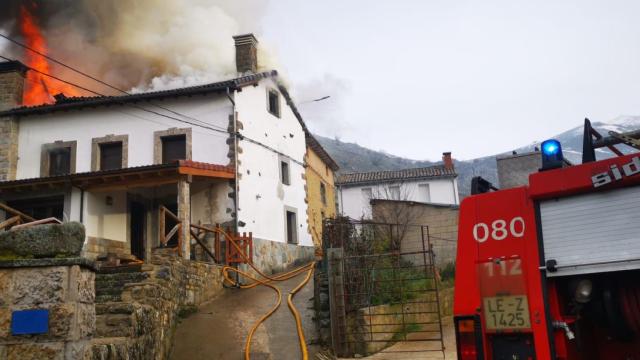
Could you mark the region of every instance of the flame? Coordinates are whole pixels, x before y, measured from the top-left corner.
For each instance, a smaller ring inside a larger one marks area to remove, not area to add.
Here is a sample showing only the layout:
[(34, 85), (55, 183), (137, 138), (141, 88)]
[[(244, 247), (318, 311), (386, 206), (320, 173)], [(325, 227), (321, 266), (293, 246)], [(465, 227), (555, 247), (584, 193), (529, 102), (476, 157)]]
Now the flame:
[[(67, 84), (44, 76), (34, 71), (28, 71), (23, 98), (23, 105), (36, 105), (55, 102), (54, 94), (62, 93), (68, 96), (77, 96), (82, 94), (74, 87)], [(27, 46), (43, 54), (48, 54), (48, 50), (45, 38), (42, 33), (35, 19), (27, 7), (23, 5), (20, 10), (21, 14), (20, 19), (20, 28)], [(50, 65), (45, 57), (25, 49), (25, 62), (27, 66), (47, 74), (52, 74)]]

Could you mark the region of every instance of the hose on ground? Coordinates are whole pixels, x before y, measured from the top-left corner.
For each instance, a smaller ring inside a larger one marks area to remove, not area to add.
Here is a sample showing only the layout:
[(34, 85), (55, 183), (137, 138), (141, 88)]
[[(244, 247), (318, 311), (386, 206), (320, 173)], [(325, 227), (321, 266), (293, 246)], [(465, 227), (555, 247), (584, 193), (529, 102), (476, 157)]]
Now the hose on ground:
[[(261, 285), (269, 287), (275, 291), (277, 295), (277, 301), (275, 305), (253, 325), (248, 334), (244, 350), (245, 356), (245, 360), (250, 360), (250, 356), (251, 342), (254, 334), (258, 327), (265, 321), (280, 307), (282, 299), (281, 292), (279, 288), (271, 284), (271, 282), (288, 280), (296, 276), (305, 271), (308, 272), (304, 280), (299, 284), (289, 293), (287, 301), (288, 306), (294, 317), (296, 324), (296, 330), (298, 335), (300, 348), (303, 360), (308, 360), (308, 351), (302, 326), (300, 315), (293, 303), (293, 296), (299, 291), (308, 283), (314, 272), (315, 266), (314, 261), (303, 266), (281, 274), (272, 277), (265, 274), (259, 270), (234, 241), (227, 242), (233, 245), (243, 259), (255, 272), (266, 280), (259, 279), (248, 273), (230, 266), (224, 266), (222, 272), (224, 279), (229, 283), (242, 289), (248, 289)], [(253, 281), (248, 284), (242, 284), (238, 283), (229, 275), (229, 270)], [(228, 238), (228, 234), (221, 230), (217, 230)]]

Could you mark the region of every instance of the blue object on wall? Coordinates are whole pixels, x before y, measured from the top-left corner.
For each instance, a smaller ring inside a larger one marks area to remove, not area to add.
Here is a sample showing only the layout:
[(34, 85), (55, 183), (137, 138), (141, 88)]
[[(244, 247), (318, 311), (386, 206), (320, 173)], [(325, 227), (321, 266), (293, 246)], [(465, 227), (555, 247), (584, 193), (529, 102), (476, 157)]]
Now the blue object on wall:
[(39, 310), (28, 310), (12, 311), (11, 329), (12, 335), (42, 334), (48, 333), (49, 310), (37, 309)]

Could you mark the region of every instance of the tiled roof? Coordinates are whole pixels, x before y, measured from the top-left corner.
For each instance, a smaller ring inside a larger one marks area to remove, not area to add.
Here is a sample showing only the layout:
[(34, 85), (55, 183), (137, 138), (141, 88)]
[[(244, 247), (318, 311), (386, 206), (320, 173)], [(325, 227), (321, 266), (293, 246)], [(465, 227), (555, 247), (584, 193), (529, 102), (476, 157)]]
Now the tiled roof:
[(48, 113), (55, 111), (75, 109), (104, 105), (123, 104), (140, 101), (182, 96), (189, 96), (219, 92), (226, 91), (226, 89), (235, 90), (250, 85), (254, 84), (262, 79), (277, 76), (277, 71), (272, 71), (253, 74), (219, 82), (196, 86), (160, 91), (142, 93), (118, 96), (100, 96), (78, 97), (58, 97), (58, 102), (51, 104), (45, 104), (33, 106), (25, 106), (1, 112), (0, 116), (23, 115), (41, 114)]
[(422, 179), (444, 177), (456, 177), (457, 175), (454, 169), (449, 169), (442, 165), (435, 165), (437, 166), (386, 171), (367, 172), (342, 174), (338, 177), (337, 184), (340, 185), (348, 185), (366, 183), (401, 181), (416, 179)]
[(165, 164), (159, 164), (136, 166), (118, 169), (91, 171), (64, 175), (60, 175), (4, 181), (0, 181), (0, 189), (29, 184), (53, 182), (55, 183), (62, 182), (71, 182), (88, 178), (119, 176), (150, 171), (176, 170), (180, 168), (189, 168), (201, 170), (206, 170), (217, 171), (229, 174), (235, 176), (235, 170), (232, 166), (228, 166), (191, 161), (192, 160), (179, 160), (174, 162)]

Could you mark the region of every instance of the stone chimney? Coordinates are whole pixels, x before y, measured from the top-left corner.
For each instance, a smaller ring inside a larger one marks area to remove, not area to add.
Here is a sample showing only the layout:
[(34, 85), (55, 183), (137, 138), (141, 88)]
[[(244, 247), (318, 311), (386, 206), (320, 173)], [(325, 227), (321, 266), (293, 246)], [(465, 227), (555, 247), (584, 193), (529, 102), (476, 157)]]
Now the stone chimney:
[(443, 152), (442, 159), (444, 166), (447, 169), (454, 170), (454, 166), (453, 161), (451, 156), (451, 152)]
[(253, 34), (236, 35), (233, 38), (235, 42), (236, 58), (236, 67), (238, 73), (245, 73), (249, 72), (256, 73), (258, 68), (257, 49), (257, 40)]
[[(25, 79), (26, 73), (28, 69), (25, 65), (17, 61), (9, 61), (7, 62), (0, 62), (0, 111), (3, 111), (18, 107), (22, 105)], [(18, 132), (19, 124), (18, 119), (13, 115), (8, 117), (0, 117), (0, 181), (13, 180), (16, 178), (18, 154)]]
[(5, 62), (0, 62), (0, 111), (11, 109), (22, 105), (24, 85), (27, 68), (25, 65), (18, 61), (7, 61)]

